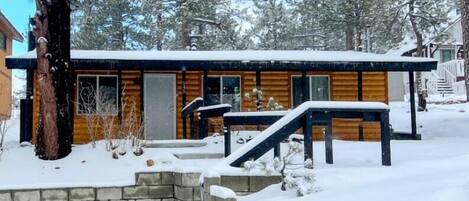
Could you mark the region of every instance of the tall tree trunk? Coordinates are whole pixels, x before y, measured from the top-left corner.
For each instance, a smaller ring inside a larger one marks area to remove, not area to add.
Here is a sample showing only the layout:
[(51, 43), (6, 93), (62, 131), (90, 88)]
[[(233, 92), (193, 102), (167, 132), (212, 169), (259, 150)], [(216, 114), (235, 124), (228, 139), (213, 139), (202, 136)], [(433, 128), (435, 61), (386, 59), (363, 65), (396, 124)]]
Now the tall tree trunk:
[(469, 0), (461, 0), (460, 5), (461, 9), (462, 21), (461, 19), (463, 29), (464, 49), (465, 69), (465, 77), (466, 91), (467, 101), (469, 101)]
[(35, 17), (35, 24), (34, 34), (36, 38), (37, 48), (37, 61), (39, 81), (41, 92), (40, 125), (38, 129), (38, 142), (36, 146), (36, 153), (40, 158), (48, 160), (58, 159), (67, 156), (71, 151), (71, 140), (73, 130), (72, 125), (72, 79), (72, 69), (69, 65), (70, 61), (70, 8), (68, 0), (37, 0), (36, 3), (38, 11)]
[[(416, 16), (414, 15), (415, 9), (415, 0), (411, 0), (409, 3), (409, 19), (414, 33), (416, 37), (417, 43), (417, 49), (416, 56), (419, 57), (423, 57), (423, 36), (419, 28), (416, 20)], [(421, 72), (416, 72), (416, 78), (417, 92), (419, 100), (418, 103), (418, 111), (426, 111), (426, 105), (425, 94), (423, 94), (423, 89), (421, 76)]]

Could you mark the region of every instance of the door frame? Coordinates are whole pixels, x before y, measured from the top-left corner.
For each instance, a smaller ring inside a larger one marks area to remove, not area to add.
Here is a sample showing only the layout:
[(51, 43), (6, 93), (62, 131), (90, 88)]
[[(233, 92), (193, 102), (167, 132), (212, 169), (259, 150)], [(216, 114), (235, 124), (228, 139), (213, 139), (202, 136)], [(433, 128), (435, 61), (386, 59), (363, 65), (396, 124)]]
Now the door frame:
[[(174, 124), (174, 129), (173, 138), (177, 140), (177, 78), (176, 74), (160, 73), (144, 73), (144, 78), (143, 83), (144, 81), (144, 87), (143, 91), (144, 93), (143, 102), (144, 112), (147, 111), (147, 104), (146, 102), (148, 93), (146, 93), (147, 89), (146, 79), (149, 78), (168, 77), (174, 78), (173, 83), (174, 88), (173, 92), (174, 96), (173, 95), (174, 112), (174, 116), (173, 120)], [(147, 132), (148, 128), (144, 128), (144, 133), (145, 139), (147, 136)], [(143, 122), (146, 122), (146, 121), (146, 117), (144, 115), (145, 121)], [(146, 123), (144, 126), (146, 127)]]

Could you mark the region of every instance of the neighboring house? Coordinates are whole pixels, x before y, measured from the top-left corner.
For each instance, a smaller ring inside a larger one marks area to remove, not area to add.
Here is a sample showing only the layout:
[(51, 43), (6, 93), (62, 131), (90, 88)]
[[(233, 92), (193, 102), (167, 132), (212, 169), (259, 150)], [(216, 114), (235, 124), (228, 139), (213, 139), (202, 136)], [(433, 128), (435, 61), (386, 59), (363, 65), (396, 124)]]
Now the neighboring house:
[[(422, 81), (424, 89), (426, 89), (429, 94), (461, 94), (461, 95), (465, 94), (464, 75), (464, 66), (463, 35), (462, 31), (461, 18), (459, 17), (451, 23), (443, 30), (429, 40), (426, 40), (423, 45), (424, 51), (424, 57), (437, 59), (439, 63), (437, 69), (431, 72), (422, 73)], [(409, 42), (398, 49), (387, 52), (390, 54), (404, 56), (416, 56), (416, 45), (414, 40), (409, 40)], [(408, 76), (404, 75), (400, 79), (408, 83)], [(398, 78), (393, 84), (397, 86), (400, 81)], [(406, 86), (403, 82), (401, 86)]]
[[(432, 59), (401, 57), (346, 51), (342, 52), (316, 51), (103, 51), (71, 50), (72, 64), (75, 69), (75, 103), (99, 107), (95, 104), (76, 98), (82, 96), (86, 96), (86, 85), (98, 90), (98, 96), (90, 102), (108, 102), (112, 107), (101, 112), (91, 114), (77, 105), (74, 110), (74, 143), (88, 143), (89, 139), (86, 128), (86, 115), (122, 115), (122, 104), (126, 105), (130, 102), (136, 102), (138, 116), (145, 114), (145, 138), (158, 140), (182, 138), (182, 124), (181, 111), (184, 105), (199, 97), (204, 97), (205, 105), (228, 103), (232, 105), (234, 111), (255, 111), (256, 107), (253, 102), (244, 98), (244, 94), (252, 92), (254, 88), (261, 88), (265, 103), (271, 96), (287, 109), (295, 107), (302, 102), (302, 89), (308, 90), (307, 96), (310, 101), (376, 101), (388, 103), (389, 99), (387, 76), (387, 71), (429, 71), (436, 68), (436, 62)], [(333, 136), (338, 139), (357, 140), (360, 119), (333, 119)], [(32, 51), (24, 55), (7, 57), (7, 68), (36, 70), (36, 52)], [(39, 112), (40, 90), (36, 74), (34, 80), (33, 137), (37, 126)], [(365, 123), (364, 128), (365, 140), (378, 140), (380, 136), (379, 123)], [(210, 124), (210, 132), (220, 132), (220, 122), (215, 121)], [(315, 139), (322, 138), (323, 134), (321, 129), (314, 129)], [(256, 83), (256, 76), (261, 78)], [(130, 111), (124, 109), (125, 115)], [(187, 101), (183, 103), (183, 96)]]
[(23, 38), (22, 36), (13, 26), (3, 14), (0, 10), (0, 118), (3, 116), (10, 117), (11, 113), (11, 101), (12, 85), (11, 81), (12, 79), (12, 75), (11, 70), (5, 69), (5, 57), (12, 54), (12, 44), (13, 40), (16, 40), (22, 42)]

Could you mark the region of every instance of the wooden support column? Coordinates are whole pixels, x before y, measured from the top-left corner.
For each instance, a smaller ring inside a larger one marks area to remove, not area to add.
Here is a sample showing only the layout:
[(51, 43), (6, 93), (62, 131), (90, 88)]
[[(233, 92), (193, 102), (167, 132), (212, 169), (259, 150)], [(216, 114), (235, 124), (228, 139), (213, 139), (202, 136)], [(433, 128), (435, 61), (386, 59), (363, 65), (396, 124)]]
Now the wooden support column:
[(122, 119), (122, 115), (124, 108), (121, 107), (123, 107), (122, 100), (123, 100), (122, 97), (123, 93), (122, 92), (122, 70), (119, 69), (118, 72), (118, 101), (118, 116), (119, 120), (117, 121), (121, 121)]
[[(256, 88), (257, 90), (261, 90), (261, 74), (260, 70), (256, 70)], [(259, 93), (256, 93), (256, 110), (259, 111), (261, 110), (261, 102), (260, 98)]]
[[(363, 101), (363, 73), (362, 71), (358, 71), (357, 74), (357, 89), (358, 93), (357, 96), (358, 101)], [(358, 140), (360, 141), (364, 141), (364, 134), (363, 125), (361, 121), (359, 124), (358, 131), (359, 137), (358, 135)]]
[[(200, 118), (199, 116), (199, 132), (198, 139), (202, 139), (207, 136), (208, 128), (208, 119), (206, 118)], [(208, 98), (208, 72), (209, 71), (205, 70), (203, 72), (203, 106), (206, 106), (206, 101)]]
[(229, 156), (231, 153), (231, 126), (229, 125), (225, 125), (224, 130), (224, 153), (225, 157)]
[(391, 157), (390, 138), (390, 134), (391, 136), (389, 125), (389, 111), (385, 111), (387, 112), (381, 112), (380, 117), (381, 122), (380, 120), (381, 126), (380, 124), (381, 130), (381, 139), (382, 159), (382, 165), (385, 166), (390, 166), (391, 164)]
[(312, 112), (308, 111), (304, 118), (303, 126), (304, 138), (304, 160), (311, 159), (312, 161), (313, 157), (313, 140), (312, 142), (313, 125)]
[(409, 71), (409, 86), (410, 98), (411, 116), (411, 131), (412, 137), (413, 139), (417, 139), (417, 135), (416, 116), (415, 97), (415, 90), (414, 75), (414, 71)]
[[(182, 107), (183, 109), (186, 105), (187, 100), (186, 87), (186, 68), (183, 68), (182, 71)], [(187, 139), (187, 118), (185, 115), (182, 119), (183, 133), (183, 138), (186, 139)]]
[(333, 147), (332, 128), (332, 118), (330, 114), (328, 114), (327, 119), (328, 122), (327, 125), (325, 132), (325, 147), (326, 163), (329, 164), (333, 164)]
[(209, 71), (205, 70), (203, 72), (203, 91), (202, 89), (203, 95), (203, 106), (206, 106), (206, 101), (208, 98), (208, 90), (207, 92), (208, 88), (207, 89), (208, 81), (208, 72)]
[(306, 71), (302, 71), (301, 83), (302, 87), (302, 101), (303, 103), (307, 101), (309, 101), (309, 89), (308, 91), (309, 87), (309, 80), (306, 78), (308, 78), (306, 74)]
[(140, 83), (140, 105), (141, 117), (141, 121), (144, 121), (145, 116), (144, 111), (144, 70), (140, 70), (139, 85)]

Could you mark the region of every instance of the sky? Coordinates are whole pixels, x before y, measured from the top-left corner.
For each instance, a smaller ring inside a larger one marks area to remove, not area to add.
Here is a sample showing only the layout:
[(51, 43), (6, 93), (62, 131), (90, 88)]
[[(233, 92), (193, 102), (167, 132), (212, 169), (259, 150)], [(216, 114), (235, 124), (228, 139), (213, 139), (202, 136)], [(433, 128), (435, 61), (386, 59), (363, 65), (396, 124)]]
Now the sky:
[[(27, 32), (29, 17), (34, 15), (35, 11), (35, 0), (0, 0), (0, 10), (19, 32), (22, 33), (25, 40), (21, 43), (17, 41), (14, 41), (13, 46), (13, 55), (19, 55), (24, 54), (27, 50), (27, 43), (28, 45), (27, 36)], [(22, 78), (26, 77), (24, 71), (20, 70), (13, 70), (13, 74), (12, 81), (13, 91), (19, 91), (24, 88), (25, 82)]]
[(16, 55), (24, 53), (27, 51), (27, 36), (28, 18), (34, 15), (35, 11), (35, 0), (0, 0), (0, 9), (2, 12), (21, 34), (22, 33), (25, 39), (22, 43), (15, 41), (13, 44), (13, 55)]

